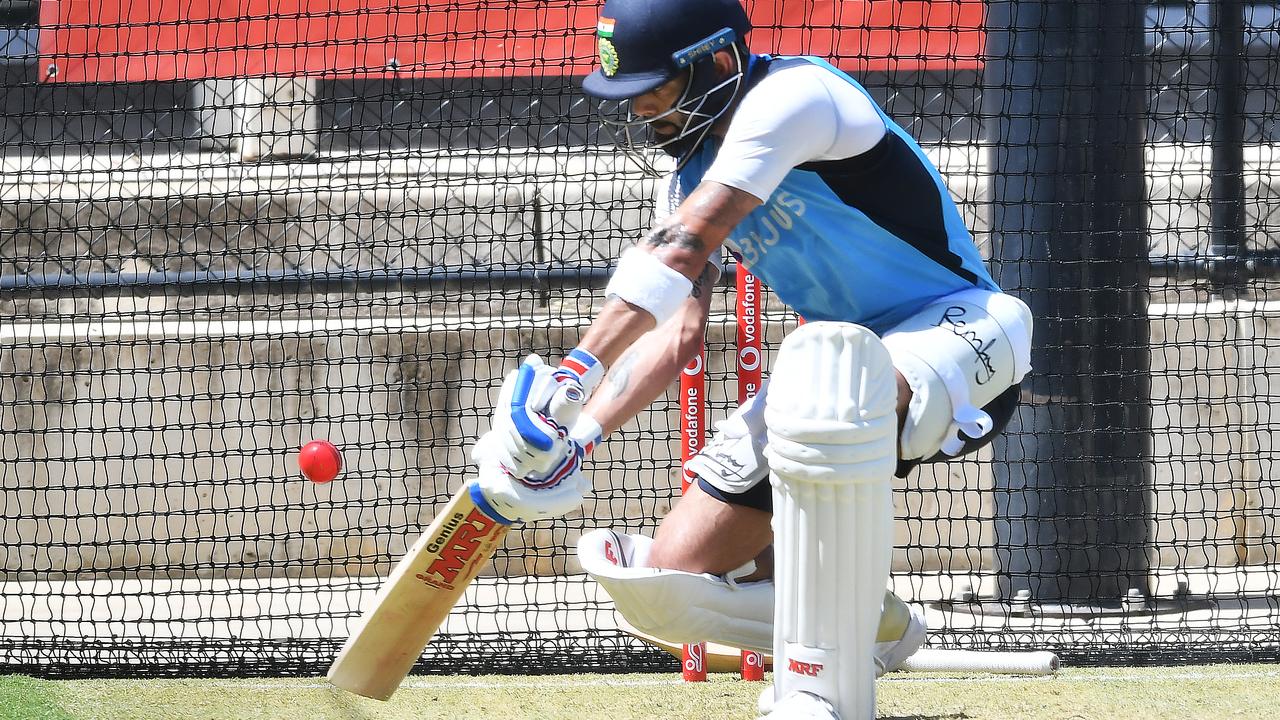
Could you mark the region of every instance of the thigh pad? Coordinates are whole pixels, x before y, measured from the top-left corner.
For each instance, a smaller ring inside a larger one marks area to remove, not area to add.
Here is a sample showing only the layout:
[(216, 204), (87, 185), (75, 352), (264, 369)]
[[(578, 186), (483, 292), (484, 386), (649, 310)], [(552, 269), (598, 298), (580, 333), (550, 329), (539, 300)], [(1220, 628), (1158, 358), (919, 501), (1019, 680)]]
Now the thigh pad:
[(909, 461), (932, 457), (939, 451), (949, 456), (961, 455), (976, 440), (990, 437), (996, 429), (996, 420), (986, 409), (1003, 407), (1009, 388), (1018, 384), (1030, 369), (1031, 314), (1024, 303), (1008, 294), (971, 289), (939, 299), (883, 336), (896, 367), (912, 387), (913, 397), (901, 438), (901, 458)]

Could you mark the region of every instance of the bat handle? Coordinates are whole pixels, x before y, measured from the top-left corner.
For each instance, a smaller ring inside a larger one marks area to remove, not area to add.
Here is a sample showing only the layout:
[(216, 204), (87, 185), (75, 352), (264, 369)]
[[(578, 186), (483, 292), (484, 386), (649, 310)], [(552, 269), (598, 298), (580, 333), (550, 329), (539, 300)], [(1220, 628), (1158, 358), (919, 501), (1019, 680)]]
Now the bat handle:
[(586, 401), (586, 397), (582, 387), (575, 384), (564, 384), (559, 387), (549, 403), (549, 412), (558, 422), (567, 427), (571, 427), (581, 413)]
[[(550, 450), (554, 443), (554, 438), (549, 436), (531, 419), (531, 410), (527, 407), (535, 376), (536, 364), (525, 362), (519, 369), (510, 405), (511, 419), (521, 437), (532, 446), (542, 451)], [(548, 404), (548, 412), (557, 422), (566, 427), (571, 427), (579, 415), (586, 399), (584, 389), (576, 383), (563, 383), (558, 386)]]

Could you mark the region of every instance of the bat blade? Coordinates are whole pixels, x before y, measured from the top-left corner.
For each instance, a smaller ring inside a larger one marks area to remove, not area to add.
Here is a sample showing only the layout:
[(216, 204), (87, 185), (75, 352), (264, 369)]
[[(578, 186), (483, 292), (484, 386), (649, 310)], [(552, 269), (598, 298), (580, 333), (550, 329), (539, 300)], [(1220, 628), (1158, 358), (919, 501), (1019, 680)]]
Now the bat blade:
[(363, 613), (352, 633), (327, 673), (327, 681), (339, 688), (365, 697), (385, 701), (392, 696), (463, 593), (500, 545), (510, 526), (491, 517), (477, 505), (470, 492), (470, 485), (465, 485), (454, 494), (429, 527), (400, 560)]

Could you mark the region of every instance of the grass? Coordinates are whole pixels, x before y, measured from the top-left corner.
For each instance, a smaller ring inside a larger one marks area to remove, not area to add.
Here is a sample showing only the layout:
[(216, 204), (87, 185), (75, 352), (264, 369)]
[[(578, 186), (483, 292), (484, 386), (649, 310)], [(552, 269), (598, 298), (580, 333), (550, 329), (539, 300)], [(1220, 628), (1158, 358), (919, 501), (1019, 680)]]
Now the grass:
[(58, 699), (58, 684), (17, 676), (0, 676), (0, 720), (66, 720), (73, 717), (61, 709)]
[[(706, 684), (683, 684), (673, 675), (582, 675), (527, 677), (414, 677), (387, 703), (366, 700), (329, 687), (320, 679), (202, 680), (95, 680), (49, 681), (13, 676), (0, 678), (0, 720), (429, 720), (436, 718), (483, 720), (618, 720), (687, 717), (730, 720), (755, 718), (755, 698), (762, 686), (719, 675)], [(1053, 678), (969, 677), (895, 674), (878, 683), (880, 717), (916, 720), (1204, 720), (1269, 717), (1280, 715), (1280, 665), (1223, 665), (1161, 668), (1068, 669)]]

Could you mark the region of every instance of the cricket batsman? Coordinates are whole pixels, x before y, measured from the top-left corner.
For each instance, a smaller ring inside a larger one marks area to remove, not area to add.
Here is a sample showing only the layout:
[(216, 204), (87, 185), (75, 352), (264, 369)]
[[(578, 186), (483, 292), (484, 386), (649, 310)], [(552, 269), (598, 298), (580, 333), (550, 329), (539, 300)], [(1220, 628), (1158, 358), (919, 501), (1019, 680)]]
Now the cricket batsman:
[(728, 419), (689, 468), (698, 478), (650, 538), (603, 529), (584, 535), (577, 548), (582, 563), (634, 627), (673, 643), (707, 641), (773, 653), (775, 682), (761, 697), (761, 712), (771, 718), (874, 718), (876, 675), (901, 663), (923, 643), (925, 627), (899, 599), (887, 593), (893, 526), (891, 482), (919, 464), (958, 457), (987, 444), (1011, 417), (1029, 363), (1032, 320), (1027, 306), (995, 285), (939, 174), (914, 140), (882, 111), (857, 81), (819, 58), (752, 54), (746, 45), (751, 23), (739, 0), (606, 0), (597, 27), (600, 67), (584, 80), (584, 92), (601, 100), (602, 120), (629, 154), (656, 148), (676, 158), (652, 231), (619, 258), (602, 306), (576, 348), (554, 368), (533, 355), (507, 377), (491, 428), (474, 447), (488, 509), (512, 521), (557, 517), (578, 507), (589, 487), (579, 468), (595, 446), (665, 391), (700, 347), (724, 247), (807, 321), (781, 342), (766, 387)]

